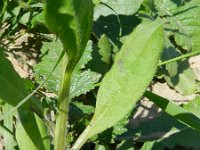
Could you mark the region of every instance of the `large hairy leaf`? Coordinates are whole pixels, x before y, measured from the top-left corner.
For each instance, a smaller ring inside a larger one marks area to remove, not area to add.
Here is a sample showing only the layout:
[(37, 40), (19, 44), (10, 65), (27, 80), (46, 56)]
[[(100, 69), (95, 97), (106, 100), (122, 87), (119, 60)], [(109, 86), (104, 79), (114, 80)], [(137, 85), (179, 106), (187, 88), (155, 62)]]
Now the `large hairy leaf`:
[(68, 60), (69, 62), (68, 67), (75, 67), (76, 64), (82, 55), (83, 51), (84, 50), (90, 35), (90, 33), (92, 26), (92, 18), (93, 14), (92, 1), (90, 0), (75, 0), (71, 1), (65, 0), (59, 0), (55, 2), (54, 0), (49, 0), (46, 4), (44, 14), (45, 14), (46, 22), (47, 25), (50, 30), (58, 35), (61, 40), (65, 50), (67, 54)]
[[(122, 119), (133, 107), (133, 106), (142, 95), (145, 90), (151, 81), (156, 70), (158, 61), (159, 60), (163, 45), (163, 33), (161, 21), (156, 21), (143, 23), (136, 28), (134, 32), (129, 35), (126, 40), (120, 51), (117, 55), (114, 63), (111, 69), (105, 76), (102, 81), (97, 97), (96, 107), (94, 115), (89, 125), (80, 137), (76, 143), (77, 144), (83, 140), (87, 139), (96, 134), (103, 131), (108, 128), (112, 126)], [(75, 149), (77, 145), (75, 143), (74, 147)]]

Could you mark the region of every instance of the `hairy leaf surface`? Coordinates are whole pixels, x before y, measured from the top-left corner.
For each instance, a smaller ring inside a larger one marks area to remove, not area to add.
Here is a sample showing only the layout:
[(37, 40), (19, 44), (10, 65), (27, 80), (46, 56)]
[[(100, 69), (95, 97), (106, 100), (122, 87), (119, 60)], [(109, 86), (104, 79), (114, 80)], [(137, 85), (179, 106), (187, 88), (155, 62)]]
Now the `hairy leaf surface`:
[(87, 139), (94, 135), (114, 125), (126, 115), (133, 107), (136, 102), (140, 98), (152, 79), (157, 67), (157, 65), (163, 45), (163, 35), (162, 24), (158, 20), (156, 21), (143, 23), (136, 28), (134, 32), (129, 35), (125, 42), (120, 51), (117, 55), (114, 63), (110, 71), (106, 75), (103, 79), (97, 96), (97, 101), (96, 106), (95, 113), (92, 120), (90, 124), (83, 134), (87, 134)]
[[(94, 88), (94, 84), (99, 81), (99, 80), (101, 76), (97, 73), (90, 70), (87, 70), (81, 71), (81, 69), (84, 69), (86, 64), (92, 59), (91, 53), (92, 51), (92, 43), (90, 40), (87, 45), (81, 58), (77, 64), (74, 70), (71, 81), (70, 93), (70, 97), (73, 98), (89, 91)], [(62, 51), (62, 45), (60, 41), (61, 40), (55, 40), (51, 42), (45, 42), (42, 48), (42, 61), (38, 64), (34, 66), (34, 70), (36, 75), (36, 80), (40, 83), (48, 76), (59, 58), (60, 55)], [(49, 79), (46, 83), (46, 85), (49, 91), (53, 92), (56, 94), (58, 93), (61, 75), (61, 64), (59, 64)]]

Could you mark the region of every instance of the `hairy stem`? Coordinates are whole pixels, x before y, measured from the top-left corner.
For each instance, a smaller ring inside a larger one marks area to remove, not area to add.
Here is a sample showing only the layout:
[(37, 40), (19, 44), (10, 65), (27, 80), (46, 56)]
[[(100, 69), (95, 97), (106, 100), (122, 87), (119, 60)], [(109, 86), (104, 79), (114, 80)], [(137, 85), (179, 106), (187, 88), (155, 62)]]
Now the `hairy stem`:
[(70, 88), (70, 84), (72, 72), (72, 69), (66, 69), (67, 67), (67, 58), (66, 55), (63, 59), (63, 66), (62, 77), (60, 87), (60, 91), (58, 101), (58, 109), (56, 121), (55, 137), (54, 140), (54, 149), (57, 150), (64, 150), (65, 148), (66, 135), (68, 122), (67, 120), (68, 118), (68, 107), (70, 99), (69, 96)]

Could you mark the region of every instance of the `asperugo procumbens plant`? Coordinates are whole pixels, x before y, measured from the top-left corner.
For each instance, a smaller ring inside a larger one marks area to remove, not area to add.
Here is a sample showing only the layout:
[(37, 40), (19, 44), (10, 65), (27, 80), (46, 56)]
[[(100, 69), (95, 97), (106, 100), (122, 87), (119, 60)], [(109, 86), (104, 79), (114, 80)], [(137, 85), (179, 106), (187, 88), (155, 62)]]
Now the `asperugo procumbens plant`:
[(53, 33), (57, 34), (60, 39), (62, 43), (65, 54), (62, 61), (62, 74), (58, 99), (58, 109), (56, 121), (56, 125), (54, 142), (54, 146), (55, 150), (65, 150), (65, 143), (66, 131), (68, 112), (68, 108), (70, 100), (69, 96), (71, 76), (74, 69), (79, 60), (82, 55), (90, 35), (92, 27), (93, 5), (91, 0), (60, 0), (56, 1), (52, 0), (47, 0), (44, 13), (45, 13), (46, 23), (48, 27)]
[[(94, 135), (101, 132), (117, 123), (121, 119), (130, 111), (133, 106), (142, 95), (151, 81), (156, 70), (160, 54), (163, 48), (163, 32), (162, 23), (159, 19), (154, 21), (148, 21), (143, 23), (136, 28), (135, 31), (128, 36), (126, 41), (117, 55), (114, 63), (111, 69), (103, 79), (97, 96), (96, 108), (94, 116), (89, 125), (81, 135), (72, 148), (73, 149), (80, 149), (87, 140)], [(70, 1), (66, 0), (60, 0), (56, 2), (52, 0), (48, 0), (46, 4), (45, 11), (46, 23), (51, 31), (58, 35), (62, 42), (65, 53), (63, 60), (63, 65), (62, 78), (60, 88), (58, 110), (55, 133), (54, 146), (56, 150), (63, 150), (65, 145), (65, 137), (67, 121), (68, 105), (70, 100), (69, 95), (70, 83), (71, 75), (75, 66), (82, 54), (90, 35), (92, 24), (92, 2), (89, 0), (74, 0)], [(142, 43), (144, 44), (137, 44)]]
[[(10, 62), (6, 58), (1, 47), (0, 50), (0, 97), (6, 104), (2, 107), (3, 115), (0, 116), (0, 121), (3, 120), (3, 126), (10, 130), (10, 133), (15, 133), (15, 137), (7, 132), (4, 134), (5, 142), (6, 149), (12, 149), (17, 141), (18, 146), (23, 150), (29, 149), (34, 150), (49, 150), (51, 142), (45, 125), (50, 126), (44, 123), (51, 123), (43, 117), (43, 110), (40, 101), (35, 100), (34, 94), (42, 87), (51, 75), (62, 58), (62, 75), (60, 83), (60, 88), (58, 98), (58, 108), (56, 122), (55, 133), (53, 137), (55, 150), (65, 150), (66, 144), (65, 145), (68, 123), (68, 110), (71, 95), (69, 91), (72, 74), (76, 65), (83, 53), (91, 33), (92, 25), (93, 7), (92, 0), (46, 0), (44, 11), (46, 23), (50, 31), (58, 36), (63, 45), (63, 51), (50, 74), (32, 93), (28, 95), (29, 92), (23, 83), (23, 81), (14, 69)], [(140, 24), (135, 28), (133, 32), (128, 35), (119, 52), (115, 55), (114, 62), (110, 70), (104, 77), (100, 85), (96, 100), (96, 109), (94, 115), (89, 124), (74, 144), (71, 149), (75, 150), (80, 149), (87, 140), (93, 136), (113, 126), (131, 111), (134, 105), (143, 95), (152, 101), (166, 112), (175, 118), (196, 130), (200, 131), (200, 120), (195, 116), (183, 108), (172, 103), (165, 99), (146, 90), (152, 79), (156, 71), (157, 66), (161, 66), (171, 62), (179, 60), (194, 55), (199, 54), (199, 51), (190, 53), (162, 62), (158, 63), (163, 49), (163, 43), (167, 44), (162, 33), (166, 34), (163, 29), (166, 24), (166, 18), (169, 19), (182, 30), (180, 24), (173, 15), (168, 13), (162, 4), (157, 6), (159, 13), (166, 12), (159, 19), (152, 19), (143, 18)], [(175, 39), (179, 39), (179, 44), (186, 40), (180, 40), (183, 34), (179, 35), (177, 31)], [(17, 124), (15, 130), (13, 128), (13, 115), (17, 118)], [(138, 6), (133, 13), (136, 13), (143, 1), (140, 1)], [(192, 38), (196, 31), (189, 28), (188, 31), (192, 32)], [(200, 37), (196, 37), (192, 42), (197, 45), (196, 39)], [(1, 17), (5, 10), (2, 6)], [(5, 0), (4, 7), (9, 2)], [(194, 13), (187, 12), (189, 15)], [(189, 23), (186, 19), (185, 23)], [(187, 42), (189, 36), (187, 36)]]

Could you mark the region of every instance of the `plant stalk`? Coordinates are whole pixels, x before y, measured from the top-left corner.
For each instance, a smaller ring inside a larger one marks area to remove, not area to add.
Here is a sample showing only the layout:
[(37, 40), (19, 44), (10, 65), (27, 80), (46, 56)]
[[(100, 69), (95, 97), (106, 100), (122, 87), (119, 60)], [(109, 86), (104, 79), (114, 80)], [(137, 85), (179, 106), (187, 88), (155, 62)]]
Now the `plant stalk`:
[(88, 139), (90, 130), (91, 130), (92, 126), (92, 125), (89, 124), (82, 134), (81, 134), (71, 149), (72, 150), (77, 150), (81, 149), (81, 148)]
[(57, 150), (64, 150), (65, 148), (66, 135), (67, 131), (68, 121), (68, 108), (70, 100), (69, 96), (70, 88), (70, 84), (72, 72), (72, 69), (67, 69), (67, 58), (66, 53), (63, 59), (62, 74), (60, 88), (58, 102), (58, 110), (56, 120), (55, 136), (54, 141), (54, 149)]

